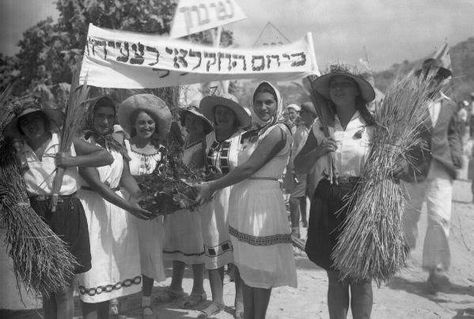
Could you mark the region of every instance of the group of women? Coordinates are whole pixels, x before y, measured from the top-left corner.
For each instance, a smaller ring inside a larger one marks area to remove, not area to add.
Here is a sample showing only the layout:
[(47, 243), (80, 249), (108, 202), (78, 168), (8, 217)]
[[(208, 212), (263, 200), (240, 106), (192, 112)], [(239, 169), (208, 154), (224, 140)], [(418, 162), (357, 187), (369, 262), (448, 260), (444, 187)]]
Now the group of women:
[[(82, 139), (77, 139), (68, 154), (58, 153), (58, 136), (46, 111), (36, 108), (18, 115), (17, 126), (24, 139), (24, 152), (19, 152), (29, 166), (24, 175), (33, 207), (66, 242), (81, 265), (77, 270), (83, 318), (108, 318), (110, 300), (141, 291), (144, 318), (154, 318), (151, 299), (153, 282), (165, 280), (163, 259), (174, 261), (171, 285), (158, 298), (167, 301), (184, 297), (182, 282), (185, 264), (192, 265), (194, 283), (190, 295), (184, 298), (183, 307), (193, 307), (207, 299), (203, 286), (204, 269), (208, 270), (213, 302), (201, 312), (200, 317), (207, 318), (224, 310), (223, 287), (224, 265), (233, 264), (236, 293), (234, 317), (249, 319), (265, 318), (272, 288), (282, 286), (296, 287), (297, 279), (291, 239), (291, 231), (279, 181), (291, 155), (292, 133), (281, 117), (283, 103), (277, 88), (268, 82), (261, 82), (252, 96), (253, 115), (231, 95), (209, 96), (181, 110), (180, 120), (187, 132), (183, 150), (183, 162), (188, 165), (210, 167), (219, 172), (219, 178), (196, 185), (197, 201), (202, 205), (195, 211), (183, 209), (169, 215), (152, 219), (153, 214), (137, 205), (142, 194), (136, 181), (166, 164), (165, 140), (171, 125), (172, 118), (167, 105), (158, 97), (148, 94), (130, 96), (117, 107), (109, 97), (99, 98), (90, 109), (87, 128)], [(309, 258), (328, 271), (329, 284), (328, 301), (330, 318), (346, 318), (349, 301), (349, 286), (351, 291), (353, 318), (369, 318), (372, 304), (371, 282), (342, 281), (338, 272), (333, 268), (331, 255), (344, 215), (335, 212), (344, 206), (344, 195), (351, 191), (361, 172), (370, 144), (372, 119), (364, 106), (374, 98), (372, 86), (360, 77), (347, 72), (333, 72), (316, 79), (315, 88), (327, 101), (334, 116), (331, 122), (332, 138), (325, 138), (317, 120), (305, 145), (294, 161), (304, 174), (316, 166), (321, 177), (312, 202), (307, 249)], [(45, 318), (72, 318), (72, 277), (71, 286), (44, 301)], [(54, 214), (48, 208), (51, 183), (50, 177), (58, 165), (67, 168), (60, 194), (60, 205)], [(326, 155), (335, 152), (335, 165), (339, 173), (339, 184), (329, 184)], [(116, 119), (130, 138), (121, 143), (114, 138), (113, 129)]]

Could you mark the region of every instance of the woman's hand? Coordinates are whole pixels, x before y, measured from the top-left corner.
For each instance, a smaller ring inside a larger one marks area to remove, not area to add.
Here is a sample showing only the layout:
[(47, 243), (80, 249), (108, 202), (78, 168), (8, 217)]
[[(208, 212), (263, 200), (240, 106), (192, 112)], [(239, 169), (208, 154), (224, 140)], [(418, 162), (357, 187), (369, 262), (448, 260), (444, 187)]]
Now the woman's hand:
[(153, 213), (140, 207), (138, 204), (139, 203), (133, 203), (131, 208), (128, 210), (131, 214), (140, 219), (144, 220), (148, 220), (152, 219), (156, 217)]
[(337, 142), (332, 138), (328, 138), (322, 141), (322, 143), (316, 148), (319, 148), (319, 152), (321, 153), (321, 156), (326, 154), (330, 152), (335, 152), (337, 148)]
[(57, 152), (55, 158), (55, 166), (65, 168), (75, 166), (74, 157), (70, 156), (63, 152)]
[(197, 192), (196, 201), (201, 205), (207, 201), (210, 200), (211, 197), (213, 192), (211, 188), (211, 186), (209, 182), (205, 182), (194, 186)]

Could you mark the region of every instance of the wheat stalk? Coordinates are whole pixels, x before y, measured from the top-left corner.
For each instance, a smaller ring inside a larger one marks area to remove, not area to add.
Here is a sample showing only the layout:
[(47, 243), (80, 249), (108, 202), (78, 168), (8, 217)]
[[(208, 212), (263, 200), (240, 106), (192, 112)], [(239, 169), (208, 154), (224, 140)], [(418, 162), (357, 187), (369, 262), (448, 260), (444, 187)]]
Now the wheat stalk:
[(429, 114), (427, 106), (433, 88), (430, 84), (430, 78), (426, 80), (418, 78), (411, 74), (405, 78), (399, 80), (390, 87), (381, 106), (376, 112), (374, 116), (376, 123), (371, 150), (365, 165), (361, 181), (356, 185), (355, 190), (347, 199), (347, 203), (345, 207), (349, 212), (342, 227), (341, 233), (332, 255), (335, 266), (342, 274), (344, 278), (359, 279), (373, 279), (379, 283), (388, 280), (405, 265), (408, 249), (404, 239), (401, 221), (402, 215), (407, 202), (407, 197), (402, 186), (392, 178), (393, 169), (405, 161), (412, 164), (413, 159), (408, 157), (408, 151), (421, 145), (421, 134)]

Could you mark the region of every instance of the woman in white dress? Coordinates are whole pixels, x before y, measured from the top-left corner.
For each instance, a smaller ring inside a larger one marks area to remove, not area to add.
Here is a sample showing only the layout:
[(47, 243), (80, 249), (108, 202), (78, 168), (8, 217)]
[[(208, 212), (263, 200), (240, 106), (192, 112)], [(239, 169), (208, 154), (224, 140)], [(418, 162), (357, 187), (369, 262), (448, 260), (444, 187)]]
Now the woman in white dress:
[(238, 269), (243, 282), (244, 317), (256, 319), (265, 318), (272, 288), (285, 285), (296, 287), (296, 270), (291, 243), (291, 233), (282, 193), (278, 180), (282, 175), (289, 159), (292, 141), (291, 132), (285, 124), (277, 121), (283, 110), (279, 91), (268, 82), (262, 82), (257, 88), (253, 96), (253, 108), (259, 124), (258, 128), (242, 135), (242, 149), (239, 155), (238, 166), (222, 178), (198, 186), (199, 193), (198, 200), (205, 201), (217, 190), (233, 185), (229, 202), (229, 231), (234, 251), (234, 262)]
[[(185, 265), (191, 265), (193, 272), (193, 287), (190, 295), (184, 301), (183, 308), (192, 308), (208, 299), (203, 287), (204, 271), (204, 248), (201, 227), (201, 217), (198, 210), (192, 211), (184, 209), (164, 217), (165, 241), (163, 253), (165, 259), (173, 261), (173, 271), (171, 284), (166, 291), (166, 294), (162, 296), (161, 300), (165, 302), (185, 296), (182, 286), (182, 281), (184, 274)], [(185, 142), (183, 154), (183, 161), (185, 165), (191, 165), (194, 167), (202, 167), (204, 164), (204, 154), (203, 143), (205, 136), (213, 130), (212, 124), (201, 114), (197, 108), (190, 106), (182, 111), (180, 115), (181, 125), (185, 127), (188, 133)]]
[[(216, 169), (224, 175), (237, 166), (238, 155), (240, 148), (240, 138), (244, 128), (248, 127), (251, 123), (251, 117), (244, 107), (239, 104), (237, 98), (229, 93), (221, 96), (216, 95), (204, 97), (200, 104), (200, 108), (203, 113), (215, 126), (215, 130), (207, 135), (206, 144), (207, 164)], [(218, 191), (210, 202), (201, 209), (203, 236), (206, 261), (206, 269), (208, 269), (213, 302), (201, 312), (200, 318), (206, 318), (219, 312), (224, 309), (223, 288), (224, 266), (234, 262), (232, 245), (228, 229), (229, 198), (231, 186)], [(243, 314), (242, 289), (238, 274), (234, 280), (236, 287), (235, 305), (236, 309), (236, 318), (241, 318)]]
[[(116, 113), (113, 101), (107, 97), (101, 97), (90, 110), (90, 130), (85, 132), (85, 139), (108, 150), (114, 158), (114, 162), (110, 165), (98, 168), (80, 168), (80, 174), (85, 182), (78, 194), (84, 208), (88, 223), (91, 247), (92, 267), (89, 271), (79, 276), (79, 290), (82, 303), (82, 313), (84, 318), (108, 318), (109, 304), (110, 300), (135, 293), (140, 291), (142, 282), (141, 275), (138, 236), (134, 219), (129, 213), (143, 219), (150, 219), (152, 214), (138, 206), (135, 199), (140, 196), (140, 191), (129, 170), (126, 152), (120, 144), (114, 140), (112, 136)], [(120, 190), (120, 186), (124, 187), (132, 197), (130, 201), (125, 200)]]
[[(131, 173), (140, 184), (140, 176), (148, 175), (160, 169), (165, 161), (166, 150), (162, 144), (169, 131), (172, 116), (165, 102), (155, 95), (149, 94), (137, 94), (128, 98), (119, 105), (118, 118), (121, 127), (130, 136), (130, 140), (125, 140), (125, 144), (130, 160), (129, 164)], [(136, 219), (139, 241), (141, 270), (143, 282), (142, 291), (142, 300), (143, 318), (155, 318), (151, 306), (151, 296), (154, 281), (165, 281), (162, 250), (164, 237), (163, 218), (160, 216), (150, 221)]]

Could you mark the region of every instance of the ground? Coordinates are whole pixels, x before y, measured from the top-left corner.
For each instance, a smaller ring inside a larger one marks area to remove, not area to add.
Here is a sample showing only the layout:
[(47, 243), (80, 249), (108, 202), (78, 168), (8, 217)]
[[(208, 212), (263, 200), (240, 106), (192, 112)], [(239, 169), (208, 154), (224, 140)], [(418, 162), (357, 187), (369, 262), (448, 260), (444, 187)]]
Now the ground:
[[(450, 238), (450, 242), (452, 257), (452, 265), (449, 274), (452, 285), (450, 289), (434, 295), (428, 294), (425, 290), (425, 283), (427, 275), (421, 268), (422, 241), (426, 227), (426, 213), (422, 214), (419, 226), (421, 235), (418, 241), (417, 248), (412, 252), (408, 267), (395, 276), (391, 281), (378, 287), (374, 283), (374, 302), (372, 318), (389, 318), (393, 319), (418, 318), (422, 319), (441, 318), (474, 318), (474, 209), (469, 181), (459, 180), (454, 184), (453, 211)], [(327, 277), (325, 272), (307, 259), (304, 253), (295, 249), (298, 279), (298, 289), (284, 287), (273, 290), (267, 316), (268, 319), (285, 319), (328, 318), (326, 294), (327, 288)], [(199, 312), (179, 309), (179, 302), (169, 304), (155, 304), (154, 309), (158, 319), (197, 318)], [(224, 312), (215, 317), (219, 319), (233, 319), (233, 283), (226, 281), (225, 286), (225, 300), (227, 307)], [(139, 296), (128, 298), (126, 318), (140, 318)], [(188, 269), (184, 283), (184, 290), (190, 292), (192, 283), (191, 274)], [(205, 287), (210, 298), (209, 286), (206, 278)], [(159, 286), (169, 285), (169, 279)], [(162, 288), (157, 287), (157, 294)]]
[[(474, 318), (474, 208), (469, 181), (465, 180), (466, 172), (461, 173), (461, 180), (457, 180), (454, 184), (453, 207), (450, 240), (452, 263), (449, 275), (452, 284), (450, 289), (434, 295), (427, 293), (425, 289), (426, 273), (421, 270), (422, 241), (426, 224), (426, 213), (422, 214), (419, 225), (420, 235), (416, 249), (412, 253), (407, 268), (403, 270), (389, 282), (378, 287), (374, 283), (374, 302), (372, 318), (389, 318), (394, 319), (417, 318), (421, 319), (442, 318)], [(285, 319), (328, 318), (326, 294), (327, 288), (327, 274), (308, 260), (303, 252), (295, 249), (298, 279), (298, 289), (283, 287), (272, 290), (267, 319)], [(197, 318), (199, 310), (184, 310), (179, 307), (179, 302), (164, 304), (154, 302), (153, 306), (157, 319), (180, 319)], [(140, 294), (120, 299), (122, 318), (141, 318), (140, 303)], [(226, 310), (214, 318), (221, 319), (233, 319), (233, 283), (226, 280), (224, 289), (226, 306)], [(170, 282), (171, 269), (167, 267), (168, 279), (155, 287), (154, 295), (159, 294)], [(190, 292), (192, 283), (191, 272), (187, 269), (183, 284), (185, 291)], [(204, 284), (209, 299), (211, 295), (207, 278)], [(80, 318), (79, 307), (76, 307), (76, 319)], [(203, 304), (200, 308), (207, 306)]]

